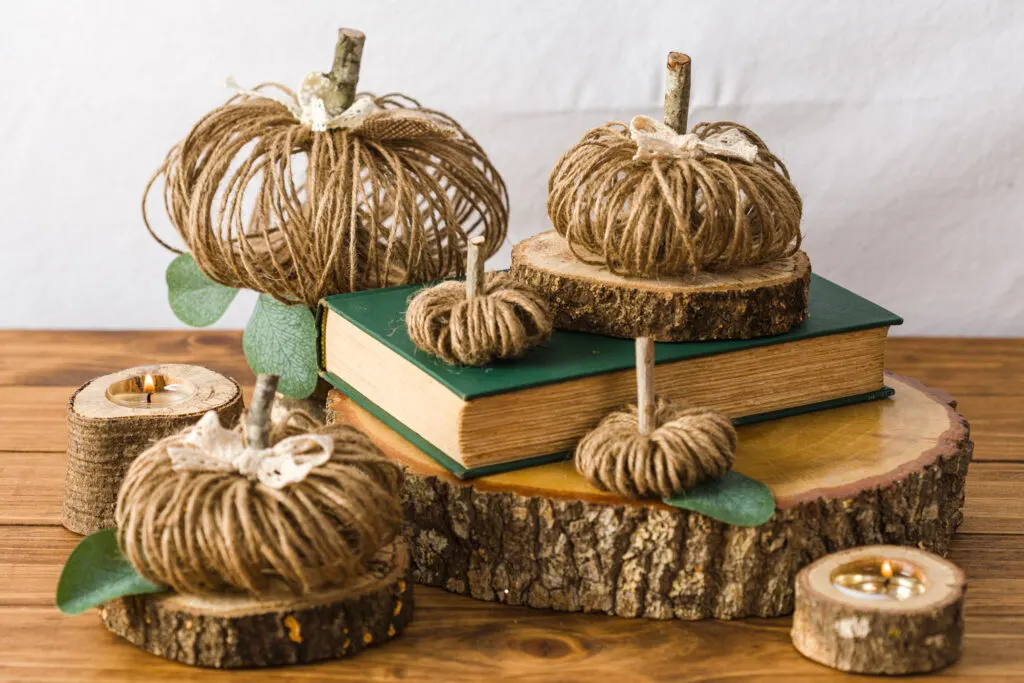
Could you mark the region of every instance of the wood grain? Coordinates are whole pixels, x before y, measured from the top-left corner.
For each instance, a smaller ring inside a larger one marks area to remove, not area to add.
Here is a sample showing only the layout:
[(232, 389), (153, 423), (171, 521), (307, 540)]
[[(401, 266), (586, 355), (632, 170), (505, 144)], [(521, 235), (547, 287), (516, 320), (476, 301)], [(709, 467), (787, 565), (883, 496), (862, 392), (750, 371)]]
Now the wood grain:
[[(59, 568), (77, 537), (58, 527), (65, 445), (62, 407), (74, 388), (94, 376), (145, 362), (181, 362), (205, 365), (250, 385), (253, 380), (241, 352), (238, 332), (5, 332), (0, 335), (0, 566), (0, 680), (39, 681), (203, 680), (227, 674), (190, 669), (138, 651), (107, 631), (94, 614), (66, 618), (51, 606)], [(346, 681), (443, 679), (455, 682), (500, 679), (563, 681), (605, 679), (649, 681), (828, 681), (848, 678), (802, 658), (790, 645), (789, 619), (687, 622), (661, 622), (553, 612), (492, 604), (417, 585), (417, 614), (405, 634), (394, 642), (348, 662), (228, 674), (232, 680)], [(964, 523), (951, 548), (950, 558), (965, 569), (968, 579), (965, 658), (941, 674), (945, 680), (1024, 680), (1024, 453), (1014, 452), (1024, 435), (1024, 340), (891, 339), (889, 343), (889, 368), (951, 392), (972, 424), (977, 449), (968, 480)]]

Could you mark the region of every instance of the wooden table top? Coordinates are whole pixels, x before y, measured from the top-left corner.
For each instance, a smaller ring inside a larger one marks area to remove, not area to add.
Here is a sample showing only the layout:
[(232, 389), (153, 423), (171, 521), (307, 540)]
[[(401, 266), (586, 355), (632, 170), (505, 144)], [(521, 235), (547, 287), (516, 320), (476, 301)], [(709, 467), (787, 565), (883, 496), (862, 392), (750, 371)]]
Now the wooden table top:
[[(696, 681), (827, 680), (843, 675), (804, 659), (790, 646), (789, 618), (691, 622), (638, 620), (517, 608), (478, 601), (432, 588), (416, 587), (416, 616), (403, 637), (350, 660), (310, 666), (225, 673), (194, 669), (147, 654), (109, 634), (94, 613), (68, 618), (53, 608), (54, 589), (64, 560), (79, 538), (59, 525), (66, 441), (64, 414), (66, 401), (75, 388), (93, 377), (130, 366), (163, 362), (183, 362), (207, 366), (251, 385), (253, 377), (242, 357), (239, 332), (38, 332), (0, 331), (0, 672), (0, 679), (26, 681), (198, 680), (220, 676), (233, 680), (362, 681), (381, 679), (472, 681), (507, 678), (562, 681), (591, 679)], [(952, 393), (971, 424), (976, 447), (968, 478), (965, 521), (953, 544), (951, 557), (969, 576), (964, 659), (940, 675), (957, 680), (1024, 678), (1024, 340), (930, 339), (896, 338), (889, 343), (887, 368)]]

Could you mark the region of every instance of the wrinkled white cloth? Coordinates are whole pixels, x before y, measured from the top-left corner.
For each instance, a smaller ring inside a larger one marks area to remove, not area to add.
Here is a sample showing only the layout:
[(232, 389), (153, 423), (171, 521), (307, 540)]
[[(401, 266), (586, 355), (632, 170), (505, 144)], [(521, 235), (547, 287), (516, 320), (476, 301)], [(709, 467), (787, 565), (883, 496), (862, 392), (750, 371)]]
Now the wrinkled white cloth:
[(386, 110), (377, 104), (372, 96), (366, 94), (358, 96), (351, 106), (337, 116), (329, 117), (324, 100), (325, 95), (334, 85), (328, 77), (318, 72), (311, 72), (301, 82), (297, 91), (297, 99), (292, 100), (275, 93), (243, 89), (231, 76), (226, 79), (227, 87), (242, 95), (272, 99), (281, 103), (304, 125), (309, 125), (313, 131), (320, 132), (337, 128), (354, 128), (359, 126), (369, 115)]
[(303, 481), (312, 469), (328, 462), (332, 454), (334, 445), (333, 439), (327, 435), (306, 434), (285, 438), (269, 449), (255, 449), (244, 446), (241, 433), (223, 428), (215, 411), (208, 411), (184, 438), (182, 446), (172, 446), (167, 448), (173, 471), (237, 472), (274, 489), (281, 489), (290, 484)]
[(752, 164), (755, 160), (759, 150), (740, 130), (730, 129), (703, 139), (693, 133), (679, 134), (663, 123), (646, 116), (635, 116), (630, 123), (630, 135), (637, 144), (637, 151), (634, 156), (634, 160), (647, 160), (659, 157), (693, 158), (702, 154), (736, 158)]

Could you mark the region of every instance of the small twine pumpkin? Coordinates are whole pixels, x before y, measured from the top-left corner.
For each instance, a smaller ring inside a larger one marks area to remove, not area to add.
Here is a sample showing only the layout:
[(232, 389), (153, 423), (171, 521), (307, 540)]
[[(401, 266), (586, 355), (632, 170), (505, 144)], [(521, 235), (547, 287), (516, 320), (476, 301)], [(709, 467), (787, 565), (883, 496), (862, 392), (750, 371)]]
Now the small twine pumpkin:
[[(348, 80), (337, 82), (335, 75), (311, 74), (296, 94), (282, 85), (268, 84), (235, 96), (200, 119), (185, 138), (173, 147), (148, 185), (143, 198), (143, 215), (148, 230), (162, 246), (179, 253), (155, 234), (146, 212), (146, 199), (156, 180), (164, 180), (164, 202), (171, 222), (202, 271), (220, 285), (257, 290), (288, 304), (300, 302), (312, 307), (325, 295), (399, 284), (426, 282), (464, 273), (465, 242), (473, 234), (482, 235), (485, 253), (493, 255), (505, 238), (509, 200), (504, 182), (478, 143), (452, 118), (397, 93), (380, 97), (361, 95), (353, 102), (363, 36), (358, 34), (356, 55), (343, 52), (352, 48), (353, 32), (342, 30), (335, 70)], [(273, 97), (269, 88), (285, 93), (285, 102)]]
[[(731, 122), (699, 123), (689, 135), (679, 135), (646, 117), (636, 117), (630, 126), (616, 121), (591, 130), (558, 160), (549, 178), (548, 215), (556, 231), (566, 239), (577, 258), (588, 263), (606, 265), (613, 274), (642, 277), (683, 276), (707, 271), (728, 271), (789, 256), (799, 250), (802, 203), (785, 166), (754, 132)], [(745, 144), (749, 155), (742, 159), (727, 146)]]
[(706, 408), (693, 408), (658, 397), (654, 406), (654, 429), (648, 434), (641, 434), (638, 428), (638, 410), (635, 404), (609, 414), (578, 443), (575, 453), (576, 468), (591, 484), (600, 489), (611, 491), (630, 499), (653, 497), (670, 497), (682, 493), (703, 481), (720, 477), (730, 470), (734, 462), (738, 437), (730, 419), (718, 411)]
[[(374, 554), (392, 542), (401, 525), (400, 470), (364, 434), (347, 425), (320, 426), (309, 415), (295, 412), (270, 427), (269, 446), (276, 446), (291, 437), (303, 437), (315, 445), (326, 437), (332, 445), (328, 460), (308, 470), (300, 480), (269, 485), (242, 472), (246, 464), (229, 465), (217, 453), (195, 448), (195, 427), (162, 440), (140, 455), (129, 468), (117, 500), (118, 541), (126, 558), (145, 579), (184, 593), (205, 593), (237, 590), (260, 596), (284, 587), (297, 595), (342, 586), (367, 573)], [(304, 467), (289, 461), (291, 471), (269, 460), (270, 476), (279, 478)], [(199, 462), (196, 468), (178, 469), (180, 452)], [(246, 426), (241, 425), (233, 432), (240, 437)], [(299, 438), (297, 449), (303, 450), (303, 438)]]
[(550, 337), (553, 327), (553, 319), (546, 300), (530, 286), (514, 279), (507, 273), (491, 272), (484, 275), (481, 290), (476, 296), (467, 296), (466, 286), (460, 281), (449, 281), (421, 290), (411, 301), (406, 313), (406, 325), (411, 339), (421, 349), (453, 364), (480, 366), (496, 360), (518, 358)]

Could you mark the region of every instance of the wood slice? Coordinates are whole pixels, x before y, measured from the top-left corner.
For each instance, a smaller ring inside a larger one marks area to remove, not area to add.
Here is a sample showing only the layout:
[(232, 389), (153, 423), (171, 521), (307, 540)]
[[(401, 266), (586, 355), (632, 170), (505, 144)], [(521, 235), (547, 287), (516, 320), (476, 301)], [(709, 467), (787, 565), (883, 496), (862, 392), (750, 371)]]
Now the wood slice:
[[(792, 637), (795, 648), (809, 659), (843, 671), (888, 675), (930, 672), (952, 664), (961, 656), (964, 633), (963, 604), (966, 585), (965, 575), (956, 565), (918, 549), (888, 546), (872, 546), (849, 550), (824, 557), (802, 570), (797, 577)], [(906, 573), (923, 580), (924, 592), (900, 600), (868, 598), (837, 589), (833, 579), (846, 568), (876, 564), (883, 559), (903, 568)]]
[(966, 421), (952, 408), (950, 397), (890, 374), (886, 382), (897, 391), (894, 398), (741, 427), (735, 470), (768, 484), (775, 494), (778, 509), (770, 522), (755, 528), (736, 527), (654, 501), (630, 502), (591, 487), (567, 461), (462, 482), (340, 393), (333, 390), (328, 399), (328, 418), (348, 421), (369, 434), (384, 452), (408, 469), (403, 494), (416, 581), (481, 599), (567, 611), (591, 611), (631, 617), (696, 619), (784, 615), (794, 610), (794, 577), (802, 567), (829, 552), (866, 544), (916, 545), (944, 555), (962, 518), (965, 476), (973, 447)]
[(353, 585), (299, 597), (287, 595), (257, 597), (239, 595), (187, 596), (178, 594), (133, 596), (117, 599), (100, 608), (100, 617), (107, 628), (145, 651), (179, 662), (195, 666), (218, 668), (262, 667), (305, 663), (352, 656), (371, 646), (383, 644), (401, 633), (412, 617), (413, 601), (411, 568), (406, 544), (401, 539), (376, 555), (372, 572)]
[[(615, 275), (604, 266), (585, 263), (574, 255), (565, 240), (552, 230), (524, 240), (513, 247), (511, 273), (518, 279), (534, 286), (550, 300), (557, 328), (628, 338), (649, 336), (658, 341), (691, 341), (753, 338), (784, 333), (806, 317), (811, 268), (808, 257), (804, 252), (766, 264), (725, 273), (703, 273), (683, 278), (642, 279)], [(586, 259), (600, 261), (596, 255), (583, 252)]]
[[(224, 427), (234, 427), (244, 407), (242, 391), (235, 381), (206, 368), (192, 365), (168, 364), (132, 368), (94, 379), (79, 388), (70, 398), (67, 411), (68, 446), (64, 497), (62, 507), (62, 523), (68, 530), (83, 535), (115, 526), (114, 511), (118, 491), (129, 466), (140, 453), (158, 440), (193, 424), (209, 410), (217, 410)], [(107, 389), (113, 385), (147, 373), (184, 381), (193, 385), (196, 391), (181, 402), (157, 408), (127, 407), (112, 402), (107, 396)]]

